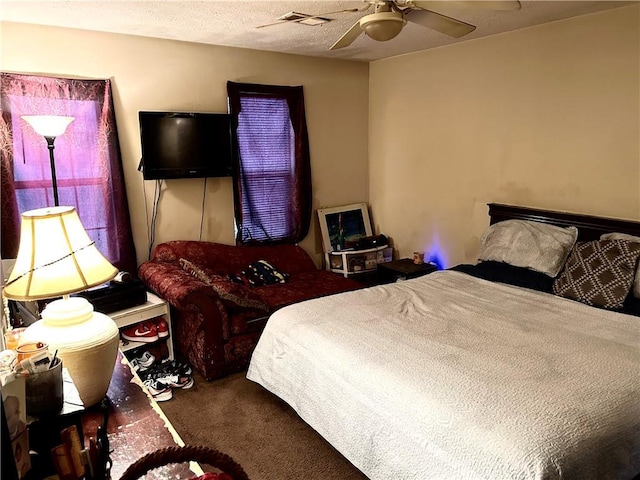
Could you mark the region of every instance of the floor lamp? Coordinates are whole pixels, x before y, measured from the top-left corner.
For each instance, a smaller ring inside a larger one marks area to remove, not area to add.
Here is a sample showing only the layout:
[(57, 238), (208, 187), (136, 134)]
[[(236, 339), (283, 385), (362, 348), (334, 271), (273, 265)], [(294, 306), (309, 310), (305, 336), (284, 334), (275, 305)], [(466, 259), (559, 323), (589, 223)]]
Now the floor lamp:
[(47, 304), (41, 315), (42, 319), (29, 326), (22, 335), (21, 342), (42, 342), (48, 344), (51, 353), (57, 352), (72, 379), (85, 406), (89, 407), (101, 401), (108, 389), (115, 364), (119, 340), (119, 330), (114, 321), (106, 315), (94, 311), (93, 306), (84, 298), (70, 295), (104, 283), (114, 278), (118, 270), (104, 258), (86, 232), (74, 207), (64, 206), (44, 208), (28, 211), (22, 214), (20, 245), (15, 265), (3, 289), (4, 296), (9, 299), (26, 301), (62, 297)]
[(45, 138), (49, 152), (54, 198), (54, 205), (59, 206), (56, 174), (54, 156), (54, 142), (56, 138), (64, 133), (67, 127), (74, 119), (74, 117), (66, 116), (38, 115), (33, 116), (22, 116), (23, 119), (32, 126), (34, 130)]

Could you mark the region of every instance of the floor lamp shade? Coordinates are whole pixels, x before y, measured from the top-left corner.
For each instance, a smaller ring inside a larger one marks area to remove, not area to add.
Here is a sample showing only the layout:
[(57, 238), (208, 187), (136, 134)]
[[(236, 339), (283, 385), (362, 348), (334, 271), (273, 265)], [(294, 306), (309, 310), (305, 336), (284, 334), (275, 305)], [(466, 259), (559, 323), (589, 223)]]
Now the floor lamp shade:
[(4, 294), (7, 298), (17, 300), (35, 300), (62, 296), (62, 299), (50, 302), (41, 313), (42, 319), (29, 326), (22, 335), (22, 341), (29, 342), (41, 341), (49, 345), (51, 351), (57, 350), (58, 354), (73, 380), (86, 407), (97, 404), (105, 395), (110, 382), (117, 353), (119, 334), (117, 326), (108, 316), (94, 311), (92, 306), (85, 298), (68, 296), (106, 282), (117, 274), (117, 269), (106, 260), (91, 241), (73, 207), (54, 207), (28, 211), (22, 214), (20, 246), (14, 267), (4, 289)]
[(65, 132), (67, 127), (74, 119), (74, 117), (68, 116), (40, 115), (30, 115), (21, 117), (30, 124), (37, 133), (45, 137), (57, 137), (61, 135)]
[(45, 138), (49, 152), (50, 165), (51, 171), (54, 200), (54, 205), (58, 207), (59, 201), (54, 154), (54, 143), (56, 138), (64, 133), (67, 127), (74, 119), (74, 117), (66, 116), (42, 115), (33, 115), (31, 116), (21, 116), (25, 121), (31, 125), (35, 132), (41, 135)]

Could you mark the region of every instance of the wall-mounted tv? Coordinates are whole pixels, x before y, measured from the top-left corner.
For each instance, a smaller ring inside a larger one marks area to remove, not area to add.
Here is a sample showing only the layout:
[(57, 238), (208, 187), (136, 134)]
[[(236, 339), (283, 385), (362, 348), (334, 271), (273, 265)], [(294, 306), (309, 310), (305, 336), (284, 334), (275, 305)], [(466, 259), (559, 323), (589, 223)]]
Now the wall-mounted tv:
[(188, 178), (221, 177), (232, 175), (232, 160), (235, 150), (231, 129), (231, 115), (222, 113), (192, 113), (139, 111), (139, 117), (142, 152), (141, 166), (144, 180)]

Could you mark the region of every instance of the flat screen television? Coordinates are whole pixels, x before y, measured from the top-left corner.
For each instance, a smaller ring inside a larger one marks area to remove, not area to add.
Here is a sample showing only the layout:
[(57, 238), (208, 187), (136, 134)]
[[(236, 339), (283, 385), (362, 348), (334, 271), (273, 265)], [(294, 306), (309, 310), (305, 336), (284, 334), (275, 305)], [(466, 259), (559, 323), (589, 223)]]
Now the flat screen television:
[(190, 113), (139, 111), (142, 157), (141, 165), (144, 180), (188, 178), (221, 177), (232, 175), (232, 160), (235, 149), (231, 129), (231, 115), (222, 113)]

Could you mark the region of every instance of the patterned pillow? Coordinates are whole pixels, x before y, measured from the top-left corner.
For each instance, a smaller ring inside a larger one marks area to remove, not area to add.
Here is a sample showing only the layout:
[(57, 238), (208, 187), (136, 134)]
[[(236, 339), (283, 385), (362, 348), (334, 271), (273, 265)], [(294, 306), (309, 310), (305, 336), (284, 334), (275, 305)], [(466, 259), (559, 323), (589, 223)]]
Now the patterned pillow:
[(212, 287), (226, 306), (232, 308), (236, 307), (245, 308), (252, 308), (265, 311), (269, 310), (267, 304), (256, 294), (243, 286), (233, 282), (228, 278), (224, 276), (216, 274), (207, 268), (198, 266), (185, 259), (180, 258), (179, 262), (182, 268), (191, 275), (206, 284)]
[(589, 305), (610, 309), (620, 309), (631, 288), (636, 267), (640, 253), (640, 244), (621, 240), (602, 240), (589, 242), (578, 242), (567, 260), (564, 270), (553, 283), (553, 292), (559, 296), (579, 301)]
[[(626, 240), (632, 242), (640, 243), (640, 237), (638, 237), (622, 233), (607, 233), (609, 234), (604, 234), (599, 238), (602, 240)], [(633, 296), (640, 299), (640, 262), (636, 269), (632, 290)]]
[(271, 285), (277, 283), (285, 283), (288, 278), (288, 274), (281, 272), (268, 262), (264, 260), (260, 260), (251, 264), (244, 270), (237, 274), (233, 274), (229, 276), (231, 281), (251, 287), (267, 285)]
[(577, 239), (577, 230), (574, 226), (565, 228), (533, 221), (521, 220), (506, 220), (492, 225), (486, 230), (481, 239), (481, 247), (478, 261), (493, 261), (506, 263), (513, 266), (526, 268), (543, 273), (551, 277), (557, 277)]

